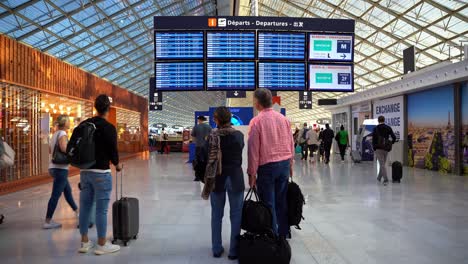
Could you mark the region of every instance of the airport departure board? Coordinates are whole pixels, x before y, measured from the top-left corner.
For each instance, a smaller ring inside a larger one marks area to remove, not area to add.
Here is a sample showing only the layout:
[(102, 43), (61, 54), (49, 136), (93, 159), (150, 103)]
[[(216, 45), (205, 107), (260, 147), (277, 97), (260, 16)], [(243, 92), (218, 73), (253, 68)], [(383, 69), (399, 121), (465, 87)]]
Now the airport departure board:
[(309, 60), (314, 60), (344, 62), (353, 62), (353, 35), (335, 34), (309, 34)]
[(157, 62), (155, 65), (155, 69), (156, 89), (160, 91), (195, 91), (204, 90), (204, 66), (203, 62)]
[(309, 64), (309, 90), (313, 91), (336, 92), (354, 92), (353, 77), (353, 66), (350, 64)]
[(213, 32), (207, 32), (207, 59), (255, 59), (255, 32), (241, 31), (215, 31)]
[(274, 59), (297, 60), (304, 60), (306, 48), (305, 47), (306, 39), (304, 33), (272, 32), (258, 32), (258, 59)]
[(304, 63), (282, 62), (260, 62), (258, 65), (258, 88), (266, 88), (272, 90), (280, 90), (301, 91), (305, 90), (306, 68)]
[(176, 31), (174, 32), (155, 32), (155, 50), (156, 60), (168, 60), (172, 59), (176, 60), (195, 59), (204, 59), (204, 35), (203, 31), (192, 31), (180, 32)]
[(255, 62), (207, 62), (207, 90), (251, 90), (255, 89)]

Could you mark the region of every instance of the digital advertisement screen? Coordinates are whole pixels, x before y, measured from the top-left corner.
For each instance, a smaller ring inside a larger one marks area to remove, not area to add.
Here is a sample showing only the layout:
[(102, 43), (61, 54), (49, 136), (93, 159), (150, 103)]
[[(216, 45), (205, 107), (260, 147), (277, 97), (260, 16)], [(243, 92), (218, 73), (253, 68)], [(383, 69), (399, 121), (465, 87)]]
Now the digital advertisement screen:
[(156, 63), (155, 67), (156, 89), (160, 91), (195, 91), (204, 90), (204, 66), (203, 62), (168, 62), (166, 63)]
[(348, 64), (349, 65), (325, 64), (309, 64), (309, 90), (316, 91), (332, 92), (336, 91), (341, 92), (354, 92), (353, 79), (353, 66)]
[(204, 55), (203, 53), (204, 47), (204, 33), (201, 31), (187, 31), (185, 32), (155, 32), (155, 46), (156, 60), (173, 59), (181, 60), (184, 59), (203, 59)]
[(274, 32), (258, 32), (258, 59), (274, 59), (303, 60), (305, 57), (305, 43), (306, 41), (304, 33), (296, 33)]
[(354, 46), (353, 41), (353, 35), (326, 34), (309, 34), (309, 60), (335, 61), (352, 62), (353, 60), (353, 50)]
[(255, 62), (207, 62), (207, 90), (251, 90), (255, 89)]
[(258, 72), (259, 88), (266, 88), (272, 90), (285, 90), (298, 91), (305, 90), (305, 81), (306, 77), (305, 75), (306, 69), (304, 63), (262, 62), (258, 63)]
[(226, 32), (207, 32), (207, 58), (212, 59), (255, 59), (255, 32), (240, 31), (236, 32), (224, 31)]

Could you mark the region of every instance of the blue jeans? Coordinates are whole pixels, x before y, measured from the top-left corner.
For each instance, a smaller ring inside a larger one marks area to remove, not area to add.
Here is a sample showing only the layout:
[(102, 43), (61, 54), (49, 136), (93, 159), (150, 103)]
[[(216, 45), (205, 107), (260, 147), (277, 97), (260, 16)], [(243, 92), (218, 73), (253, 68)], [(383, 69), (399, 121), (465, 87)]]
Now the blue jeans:
[(231, 185), (230, 178), (227, 176), (225, 190), (221, 192), (212, 192), (210, 196), (212, 211), (211, 221), (212, 237), (212, 250), (214, 254), (217, 254), (224, 250), (222, 244), (222, 221), (224, 214), (224, 209), (226, 198), (226, 192), (229, 198), (230, 212), (231, 232), (229, 256), (237, 256), (238, 242), (237, 238), (240, 234), (241, 228), (242, 210), (244, 198), (244, 192), (235, 192), (231, 191)]
[(290, 171), (289, 173), (290, 160), (270, 163), (260, 166), (257, 171), (257, 186), (259, 198), (271, 208), (273, 216), (273, 228), (276, 233), (281, 236), (287, 236), (289, 232), (289, 227), (287, 213), (287, 188)]
[(54, 213), (57, 206), (58, 200), (63, 192), (66, 200), (70, 206), (74, 211), (78, 209), (76, 204), (73, 199), (72, 190), (68, 180), (68, 170), (64, 169), (49, 169), (49, 174), (54, 178), (53, 185), (52, 193), (48, 203), (47, 213), (46, 214), (46, 219), (51, 219)]
[(111, 193), (112, 191), (112, 177), (110, 173), (98, 173), (85, 171), (80, 173), (80, 180), (82, 188), (80, 195), (80, 231), (81, 235), (88, 235), (88, 229), (90, 216), (92, 209), (94, 199), (96, 203), (96, 215), (95, 219), (98, 238), (105, 238), (107, 231), (107, 216)]

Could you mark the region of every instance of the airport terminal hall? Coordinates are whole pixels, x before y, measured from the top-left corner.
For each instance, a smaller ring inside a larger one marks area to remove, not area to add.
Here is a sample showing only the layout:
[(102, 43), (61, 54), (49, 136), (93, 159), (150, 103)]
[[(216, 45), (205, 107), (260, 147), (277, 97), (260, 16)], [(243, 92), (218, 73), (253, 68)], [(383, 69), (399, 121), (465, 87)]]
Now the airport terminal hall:
[(0, 0), (0, 264), (412, 264), (468, 264), (468, 0)]

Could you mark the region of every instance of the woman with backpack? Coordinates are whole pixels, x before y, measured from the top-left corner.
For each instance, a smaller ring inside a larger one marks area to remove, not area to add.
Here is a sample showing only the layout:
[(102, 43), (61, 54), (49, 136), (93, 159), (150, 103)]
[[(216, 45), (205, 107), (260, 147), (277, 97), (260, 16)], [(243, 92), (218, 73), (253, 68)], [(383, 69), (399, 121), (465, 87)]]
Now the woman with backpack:
[(68, 175), (69, 169), (68, 160), (63, 158), (66, 152), (68, 140), (67, 130), (69, 129), (70, 124), (68, 116), (64, 115), (59, 115), (56, 120), (57, 130), (53, 135), (50, 142), (49, 153), (52, 154), (52, 158), (49, 164), (49, 174), (54, 178), (51, 196), (49, 200), (47, 210), (45, 222), (43, 225), (44, 230), (45, 229), (61, 228), (62, 224), (52, 221), (53, 215), (57, 206), (58, 201), (63, 192), (66, 200), (78, 218), (78, 208), (73, 198), (71, 187), (68, 180)]

